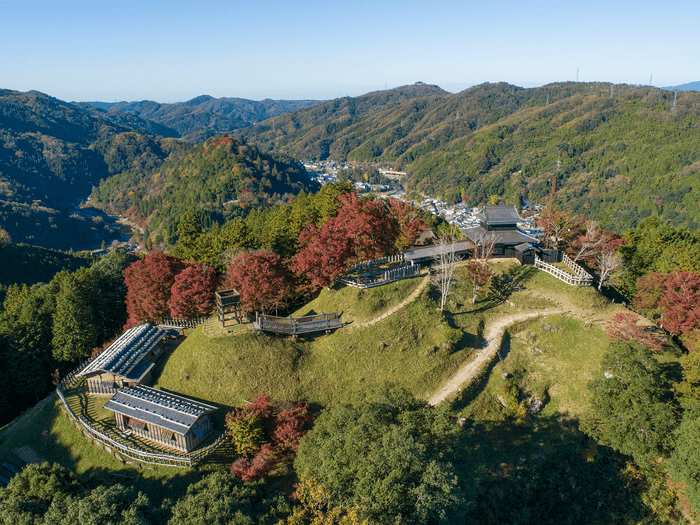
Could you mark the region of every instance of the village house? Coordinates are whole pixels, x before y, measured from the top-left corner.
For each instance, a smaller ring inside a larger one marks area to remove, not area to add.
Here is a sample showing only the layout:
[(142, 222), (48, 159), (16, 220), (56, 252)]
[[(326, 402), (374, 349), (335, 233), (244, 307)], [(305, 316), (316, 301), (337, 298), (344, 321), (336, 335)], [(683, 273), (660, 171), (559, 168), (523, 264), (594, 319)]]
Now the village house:
[(218, 409), (215, 407), (178, 395), (166, 392), (142, 385), (135, 385), (120, 389), (103, 407), (115, 413), (116, 425), (120, 430), (183, 452), (189, 452), (214, 432), (209, 415)]
[(163, 348), (162, 339), (169, 334), (168, 330), (147, 324), (143, 324), (128, 330), (77, 375), (87, 377), (88, 393), (99, 395), (111, 395), (121, 388), (134, 385), (148, 383), (150, 379), (155, 360)]

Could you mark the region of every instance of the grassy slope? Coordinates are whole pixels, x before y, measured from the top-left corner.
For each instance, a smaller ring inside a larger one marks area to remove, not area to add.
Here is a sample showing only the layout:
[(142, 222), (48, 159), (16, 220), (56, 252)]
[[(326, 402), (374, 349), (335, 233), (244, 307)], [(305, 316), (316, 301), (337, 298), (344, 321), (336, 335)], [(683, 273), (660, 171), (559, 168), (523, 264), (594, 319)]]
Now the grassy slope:
[[(198, 329), (191, 333), (156, 374), (157, 386), (217, 404), (221, 408), (217, 423), (220, 429), (224, 411), (265, 390), (275, 399), (303, 399), (317, 406), (348, 399), (354, 392), (385, 381), (402, 384), (422, 399), (467, 360), (481, 344), (479, 324), (520, 311), (564, 306), (571, 316), (551, 316), (512, 327), (508, 357), (485, 380), (464, 392), (454, 404), (483, 428), (484, 446), (480, 448), (495, 465), (544, 451), (552, 440), (559, 439), (562, 421), (578, 416), (587, 404), (586, 383), (597, 370), (608, 340), (599, 324), (623, 307), (606, 303), (593, 289), (575, 289), (530, 268), (501, 263), (493, 266), (500, 277), (508, 276), (520, 291), (505, 291), (505, 300), (488, 291), (472, 306), (470, 290), (460, 282), (448, 302), (449, 314), (436, 311), (435, 292), (425, 289), (420, 298), (383, 321), (366, 328), (345, 327), (328, 336), (323, 335), (297, 340), (254, 333), (211, 338)], [(31, 417), (7, 430), (0, 445), (0, 461), (11, 459), (11, 452), (28, 443), (45, 460), (58, 462), (102, 482), (124, 482), (110, 473), (133, 476), (135, 487), (148, 492), (153, 500), (180, 495), (189, 483), (204, 475), (200, 472), (161, 467), (154, 471), (124, 466), (104, 451), (88, 443), (60, 410), (60, 402), (53, 400)], [(342, 311), (344, 320), (361, 322), (376, 318), (411, 294), (420, 281), (415, 279), (363, 292), (348, 288), (324, 290), (320, 296), (294, 315), (315, 311)], [(506, 416), (496, 397), (502, 385), (501, 371), (516, 374), (522, 384), (534, 391), (546, 391), (550, 399), (536, 424), (517, 424)], [(463, 336), (450, 350), (442, 345), (457, 332)], [(670, 354), (661, 360), (674, 362), (678, 359)], [(221, 465), (205, 465), (204, 470), (225, 467)], [(546, 326), (565, 329), (547, 331)]]
[[(449, 350), (443, 345), (454, 332), (449, 319), (437, 310), (427, 288), (417, 300), (383, 321), (372, 326), (363, 328), (345, 327), (326, 337), (322, 334), (301, 338), (297, 341), (272, 335), (252, 333), (212, 339), (198, 329), (173, 353), (158, 380), (158, 386), (229, 406), (239, 406), (263, 390), (276, 399), (301, 399), (311, 403), (324, 405), (330, 402), (347, 400), (353, 392), (372, 384), (387, 382), (402, 384), (419, 396), (424, 396), (457, 368), (473, 349), (475, 327), (471, 318), (463, 318), (459, 325), (468, 332), (459, 343)], [(343, 313), (343, 320), (357, 323), (374, 319), (409, 296), (421, 282), (418, 278), (362, 291), (351, 288), (324, 290), (319, 297), (294, 314), (337, 310)]]

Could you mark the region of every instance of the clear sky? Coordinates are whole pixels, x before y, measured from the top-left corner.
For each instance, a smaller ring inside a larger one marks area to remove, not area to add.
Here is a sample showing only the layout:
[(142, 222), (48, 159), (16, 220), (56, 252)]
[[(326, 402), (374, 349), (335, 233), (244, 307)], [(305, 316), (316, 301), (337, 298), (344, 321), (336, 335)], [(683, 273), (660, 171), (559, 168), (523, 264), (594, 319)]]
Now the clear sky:
[(0, 1), (0, 87), (24, 91), (35, 89), (67, 101), (155, 100), (161, 102), (183, 101), (203, 94), (254, 99), (329, 99), (347, 95), (353, 96), (421, 81), (455, 92), (479, 83), (504, 81), (526, 87), (570, 80), (590, 81), (643, 84), (666, 86), (699, 80), (700, 4), (697, 0), (640, 1), (560, 0), (449, 0), (417, 1), (351, 0), (343, 1), (248, 0), (167, 2), (150, 0), (34, 1)]

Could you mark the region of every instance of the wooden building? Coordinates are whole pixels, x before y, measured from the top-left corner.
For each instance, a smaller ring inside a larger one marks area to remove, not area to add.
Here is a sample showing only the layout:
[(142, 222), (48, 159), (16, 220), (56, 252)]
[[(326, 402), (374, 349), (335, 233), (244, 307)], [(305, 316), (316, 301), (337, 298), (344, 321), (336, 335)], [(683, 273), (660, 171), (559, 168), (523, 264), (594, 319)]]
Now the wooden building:
[(121, 388), (134, 385), (148, 383), (155, 360), (163, 350), (162, 340), (169, 332), (165, 329), (147, 324), (143, 324), (128, 330), (77, 375), (87, 377), (88, 393), (100, 395), (111, 395)]
[[(422, 247), (416, 247), (409, 249), (403, 251), (404, 260), (412, 265), (420, 264), (424, 266), (428, 266), (437, 261), (440, 253), (440, 248), (436, 245)], [(463, 258), (467, 258), (471, 255), (472, 245), (472, 241), (458, 241), (454, 243), (455, 255)]]
[(189, 452), (214, 432), (209, 415), (216, 411), (215, 407), (177, 395), (142, 385), (136, 385), (120, 389), (103, 407), (115, 413), (116, 425), (120, 430), (183, 452)]
[(503, 258), (517, 257), (516, 246), (525, 244), (538, 245), (540, 240), (525, 233), (517, 228), (517, 224), (522, 221), (514, 205), (498, 205), (490, 206), (486, 205), (477, 216), (480, 224), (476, 227), (460, 229), (471, 241), (477, 243), (485, 236), (491, 234), (496, 236), (496, 243), (493, 254), (494, 258)]

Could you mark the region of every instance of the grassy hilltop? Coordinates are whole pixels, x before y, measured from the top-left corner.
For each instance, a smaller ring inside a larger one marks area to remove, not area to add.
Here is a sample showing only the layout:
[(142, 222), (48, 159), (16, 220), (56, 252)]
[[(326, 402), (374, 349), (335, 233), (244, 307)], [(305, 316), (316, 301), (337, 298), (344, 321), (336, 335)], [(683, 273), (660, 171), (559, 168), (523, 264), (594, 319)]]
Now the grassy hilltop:
[[(590, 403), (586, 385), (598, 369), (609, 340), (602, 327), (607, 319), (624, 308), (606, 301), (591, 288), (575, 289), (536, 269), (505, 262), (493, 265), (497, 276), (473, 306), (470, 302), (471, 294), (464, 283), (458, 283), (444, 313), (439, 311), (437, 292), (425, 285), (414, 299), (381, 321), (365, 326), (401, 304), (423, 285), (425, 276), (363, 291), (347, 287), (324, 289), (320, 296), (293, 315), (338, 310), (349, 325), (327, 336), (322, 334), (293, 339), (259, 333), (207, 334), (201, 325), (171, 352), (155, 374), (157, 386), (210, 402), (221, 408), (216, 423), (221, 429), (224, 412), (265, 391), (275, 400), (306, 400), (315, 411), (333, 403), (348, 401), (357, 393), (387, 382), (403, 386), (420, 399), (425, 399), (482, 349), (484, 325), (520, 312), (541, 312), (545, 315), (513, 326), (506, 334), (501, 353), (503, 359), (450, 401), (461, 415), (482, 429), (483, 443), (471, 460), (490, 468), (532, 457), (561, 440), (571, 420), (578, 418)], [(157, 501), (182, 495), (187, 485), (210, 471), (228, 469), (232, 452), (224, 447), (196, 470), (125, 465), (94, 445), (90, 445), (62, 412), (60, 403), (54, 394), (28, 417), (0, 433), (0, 463), (27, 445), (43, 459), (61, 464), (101, 482), (113, 483), (123, 476)], [(538, 395), (546, 403), (540, 415), (524, 421), (513, 406), (503, 406), (504, 384)], [(679, 358), (671, 352), (658, 357), (672, 368)], [(501, 372), (509, 372), (510, 380), (503, 381)], [(547, 315), (556, 310), (566, 314)]]

